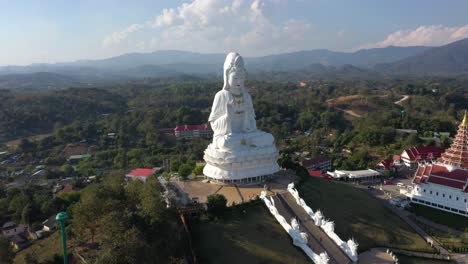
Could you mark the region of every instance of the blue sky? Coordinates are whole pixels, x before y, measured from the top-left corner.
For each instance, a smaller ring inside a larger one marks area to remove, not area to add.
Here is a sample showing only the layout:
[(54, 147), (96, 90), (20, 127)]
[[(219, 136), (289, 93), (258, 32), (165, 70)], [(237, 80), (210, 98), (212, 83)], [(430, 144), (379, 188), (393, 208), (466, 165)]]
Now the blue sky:
[(52, 0), (46, 1), (26, 0), (0, 0), (0, 65), (20, 65), (44, 62), (59, 62), (83, 59), (99, 59), (131, 52), (146, 52), (171, 49), (194, 51), (207, 53), (237, 51), (246, 56), (258, 56), (276, 53), (322, 48), (340, 51), (352, 51), (362, 48), (382, 47), (390, 45), (406, 46), (419, 45), (441, 45), (468, 37), (468, 1), (395, 0), (391, 1), (377, 0), (289, 0), (196, 0), (192, 1), (170, 0), (113, 1), (109, 0)]

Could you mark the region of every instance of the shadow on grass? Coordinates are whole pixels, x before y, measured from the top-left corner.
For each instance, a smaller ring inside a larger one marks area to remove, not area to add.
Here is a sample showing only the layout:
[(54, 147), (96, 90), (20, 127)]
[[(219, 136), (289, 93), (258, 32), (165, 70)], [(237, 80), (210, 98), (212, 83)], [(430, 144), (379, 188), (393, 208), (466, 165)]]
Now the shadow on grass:
[(277, 263), (310, 263), (306, 255), (299, 249), (292, 245), (292, 241), (287, 234), (271, 215), (260, 201), (256, 201), (249, 204), (244, 204), (231, 208), (219, 219), (215, 221), (202, 220), (197, 224), (193, 226), (193, 236), (195, 243), (196, 250), (200, 263), (240, 263), (244, 264)]

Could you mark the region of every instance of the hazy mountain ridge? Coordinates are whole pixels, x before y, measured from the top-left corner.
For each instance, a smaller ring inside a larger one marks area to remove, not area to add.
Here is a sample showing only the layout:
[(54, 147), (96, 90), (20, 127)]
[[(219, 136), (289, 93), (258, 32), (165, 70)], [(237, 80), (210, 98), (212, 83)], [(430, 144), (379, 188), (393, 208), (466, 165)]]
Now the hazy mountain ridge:
[[(351, 78), (372, 79), (384, 76), (437, 75), (456, 75), (468, 73), (468, 38), (444, 46), (431, 48), (423, 46), (407, 47), (391, 47), (360, 50), (355, 52), (336, 52), (324, 49), (286, 53), (259, 57), (245, 57), (246, 66), (250, 74), (257, 78), (273, 78), (273, 72), (289, 80), (309, 78)], [(26, 66), (8, 66), (0, 67), (0, 88), (8, 89), (25, 88), (64, 88), (72, 86), (94, 85), (103, 82), (131, 80), (145, 78), (176, 78), (180, 76), (199, 78), (222, 76), (222, 70), (225, 54), (205, 54), (182, 51), (158, 51), (150, 53), (131, 53), (101, 60), (84, 60), (66, 63), (48, 64), (34, 64)]]
[[(94, 73), (99, 72), (103, 74), (108, 74), (146, 65), (154, 65), (163, 67), (173, 71), (179, 71), (185, 73), (213, 73), (222, 72), (222, 66), (225, 58), (225, 54), (206, 54), (182, 51), (158, 51), (150, 53), (130, 53), (106, 59), (98, 60), (83, 60), (65, 63), (47, 64), (34, 64), (26, 66), (6, 66), (0, 67), (0, 74), (21, 74), (39, 72), (53, 72), (65, 74), (73, 74), (74, 71)], [(335, 66), (349, 64), (361, 67), (368, 67), (380, 63), (392, 62), (427, 50), (430, 47), (389, 47), (375, 49), (361, 50), (353, 53), (337, 52), (323, 49), (279, 54), (257, 57), (245, 57), (249, 71), (288, 71), (301, 69), (309, 65), (314, 64), (332, 65)], [(189, 67), (193, 65), (196, 67)]]
[(392, 63), (382, 64), (375, 65), (375, 70), (384, 73), (394, 75), (455, 75), (468, 74), (468, 38), (467, 38), (442, 46), (432, 48), (421, 53)]

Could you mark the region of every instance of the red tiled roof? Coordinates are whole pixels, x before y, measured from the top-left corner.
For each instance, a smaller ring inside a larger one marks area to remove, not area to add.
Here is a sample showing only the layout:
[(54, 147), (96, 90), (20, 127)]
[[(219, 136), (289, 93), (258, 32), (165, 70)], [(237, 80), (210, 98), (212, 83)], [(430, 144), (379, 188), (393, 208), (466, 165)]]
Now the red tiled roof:
[(314, 165), (318, 163), (321, 163), (326, 161), (330, 161), (332, 159), (328, 157), (320, 156), (322, 157), (317, 157), (309, 160), (305, 160), (301, 162), (301, 165), (305, 167), (313, 166)]
[(468, 192), (468, 185), (466, 188), (465, 185), (468, 180), (468, 170), (456, 169), (451, 171), (450, 172), (446, 166), (438, 164), (433, 164), (431, 165), (420, 165), (417, 170), (414, 178), (412, 183), (432, 183), (455, 188), (461, 189), (465, 192)]
[(126, 176), (131, 177), (147, 177), (151, 175), (155, 172), (155, 169), (152, 169), (141, 168), (133, 170), (126, 175)]
[(378, 165), (377, 163), (377, 167), (383, 167), (385, 169), (389, 169), (394, 167), (394, 164), (392, 160), (382, 160)]
[(401, 156), (399, 155), (394, 155), (393, 158), (393, 160), (400, 160), (401, 158)]
[(68, 185), (67, 185), (60, 191), (63, 192), (68, 192), (80, 190), (78, 188)]
[(318, 170), (314, 170), (310, 169), (309, 171), (308, 169), (309, 176), (316, 177), (323, 177), (323, 175), (322, 171)]
[(186, 125), (178, 126), (173, 130), (178, 131), (183, 131), (200, 130), (208, 130), (211, 128), (206, 124), (202, 125)]
[(443, 177), (431, 176), (428, 181), (428, 182), (437, 184), (451, 187), (461, 189), (464, 187), (464, 182), (457, 181), (452, 179)]
[(468, 178), (468, 171), (464, 170), (456, 169), (452, 171), (448, 171), (448, 169), (444, 166), (435, 164), (433, 167), (431, 175), (437, 175), (435, 176), (450, 178), (456, 180), (465, 182)]
[[(431, 158), (434, 159), (440, 157), (442, 153), (443, 153), (445, 149), (443, 148), (431, 146), (417, 146), (405, 150), (408, 155), (410, 160), (423, 159), (430, 160)], [(429, 156), (432, 155), (432, 157)]]

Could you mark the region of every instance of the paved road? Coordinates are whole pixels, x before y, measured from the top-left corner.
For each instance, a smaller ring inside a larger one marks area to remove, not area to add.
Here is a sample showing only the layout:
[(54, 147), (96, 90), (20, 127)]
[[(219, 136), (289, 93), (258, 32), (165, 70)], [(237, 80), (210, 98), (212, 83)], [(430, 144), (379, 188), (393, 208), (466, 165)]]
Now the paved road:
[(329, 263), (344, 264), (353, 263), (344, 252), (327, 236), (325, 232), (315, 225), (313, 221), (303, 208), (299, 207), (290, 193), (285, 192), (274, 196), (275, 204), (279, 213), (285, 217), (289, 221), (295, 216), (302, 230), (308, 234), (308, 244), (311, 249), (318, 254), (326, 251), (330, 259)]

